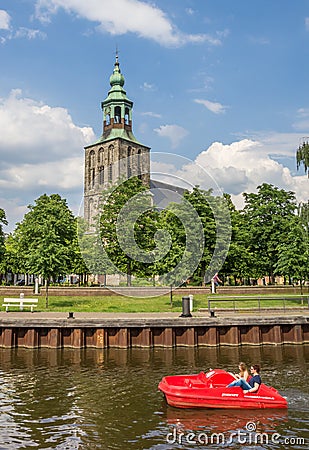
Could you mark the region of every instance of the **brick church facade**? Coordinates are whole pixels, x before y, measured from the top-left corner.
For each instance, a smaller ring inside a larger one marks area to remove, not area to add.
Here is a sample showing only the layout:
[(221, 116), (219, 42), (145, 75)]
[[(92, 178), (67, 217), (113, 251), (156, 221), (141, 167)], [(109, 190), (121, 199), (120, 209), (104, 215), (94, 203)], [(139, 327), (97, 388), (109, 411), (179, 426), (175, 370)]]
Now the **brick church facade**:
[(124, 179), (128, 179), (133, 176), (138, 176), (146, 187), (150, 187), (150, 148), (140, 143), (135, 137), (132, 130), (132, 114), (133, 102), (129, 100), (124, 89), (125, 80), (120, 70), (118, 59), (117, 54), (113, 72), (110, 78), (110, 89), (106, 98), (101, 104), (103, 115), (103, 131), (100, 139), (96, 142), (85, 147), (84, 200), (84, 217), (88, 223), (92, 224), (97, 212), (98, 205), (102, 191), (107, 187), (114, 184), (119, 180)]

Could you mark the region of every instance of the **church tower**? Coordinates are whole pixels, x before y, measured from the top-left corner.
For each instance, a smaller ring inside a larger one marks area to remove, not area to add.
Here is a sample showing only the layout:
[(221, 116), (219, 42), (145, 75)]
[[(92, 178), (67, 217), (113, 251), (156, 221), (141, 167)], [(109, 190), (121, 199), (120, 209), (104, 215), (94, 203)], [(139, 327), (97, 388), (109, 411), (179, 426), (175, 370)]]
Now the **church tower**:
[(113, 72), (110, 78), (110, 84), (111, 88), (106, 99), (101, 104), (103, 115), (103, 132), (99, 140), (93, 144), (85, 147), (84, 201), (84, 217), (89, 223), (93, 223), (93, 218), (96, 217), (98, 204), (102, 191), (119, 180), (126, 179), (136, 176), (140, 178), (145, 186), (149, 187), (150, 183), (150, 148), (139, 143), (135, 137), (132, 130), (132, 114), (133, 102), (127, 98), (124, 88), (125, 79), (120, 70), (117, 53)]

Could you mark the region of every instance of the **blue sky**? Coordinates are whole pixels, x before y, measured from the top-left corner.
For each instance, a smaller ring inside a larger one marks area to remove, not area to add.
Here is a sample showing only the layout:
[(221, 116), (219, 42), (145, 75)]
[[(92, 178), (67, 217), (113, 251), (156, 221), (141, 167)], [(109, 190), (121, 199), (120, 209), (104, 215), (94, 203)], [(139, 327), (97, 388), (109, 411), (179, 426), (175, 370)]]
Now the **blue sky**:
[[(0, 0), (0, 155), (0, 207), (4, 208), (12, 228), (40, 194), (57, 192), (67, 199), (69, 205), (77, 215), (83, 192), (83, 168), (84, 146), (95, 141), (102, 131), (102, 117), (100, 102), (106, 98), (117, 46), (127, 95), (134, 102), (133, 127), (136, 138), (155, 152), (176, 154), (203, 166), (214, 178), (223, 191), (231, 193), (237, 207), (242, 207), (242, 192), (252, 192), (264, 181), (295, 192), (299, 201), (307, 201), (309, 194), (309, 182), (303, 171), (296, 171), (295, 152), (302, 138), (309, 135), (309, 92), (308, 88), (309, 58), (309, 0), (273, 0), (254, 2), (243, 0), (155, 0), (150, 2), (135, 0)], [(194, 170), (176, 168), (162, 159), (162, 166), (167, 172), (182, 171), (194, 182), (203, 184)], [(161, 166), (157, 160), (156, 171)]]

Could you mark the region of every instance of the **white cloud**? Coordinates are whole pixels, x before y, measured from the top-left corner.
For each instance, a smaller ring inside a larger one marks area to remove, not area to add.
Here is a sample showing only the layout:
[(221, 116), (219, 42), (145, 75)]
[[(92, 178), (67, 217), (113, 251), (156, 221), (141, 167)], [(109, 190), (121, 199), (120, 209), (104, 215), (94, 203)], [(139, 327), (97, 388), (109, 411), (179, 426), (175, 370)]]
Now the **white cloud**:
[(4, 10), (0, 10), (0, 29), (5, 30), (9, 30), (10, 28), (10, 22), (11, 18), (9, 14)]
[(162, 117), (161, 114), (155, 113), (150, 111), (148, 112), (142, 112), (141, 115), (146, 116), (147, 116), (155, 118), (160, 118)]
[[(289, 168), (271, 158), (262, 142), (246, 139), (226, 145), (220, 142), (215, 142), (206, 150), (201, 152), (194, 161), (183, 163), (181, 168), (174, 166), (171, 162), (167, 165), (166, 163), (157, 162), (151, 166), (156, 173), (156, 178), (167, 183), (171, 182), (169, 173), (178, 181), (174, 184), (183, 186), (187, 185), (198, 185), (203, 189), (212, 188), (215, 193), (225, 192), (231, 194), (235, 207), (242, 208), (244, 203), (243, 193), (256, 192), (256, 188), (263, 183), (268, 183), (285, 190), (294, 192), (299, 202), (307, 202), (309, 197), (309, 181), (306, 175), (293, 176)], [(173, 158), (177, 161), (177, 154)]]
[(0, 41), (3, 45), (7, 41), (14, 39), (25, 38), (31, 40), (36, 38), (40, 38), (44, 39), (47, 34), (37, 29), (32, 29), (25, 27), (20, 27), (15, 30), (10, 26), (11, 18), (9, 14), (5, 10), (0, 10), (0, 30), (4, 30), (7, 31), (6, 35), (0, 37)]
[(31, 29), (24, 27), (19, 27), (9, 38), (9, 39), (18, 38), (25, 38), (31, 40), (38, 38), (45, 39), (46, 37), (46, 33), (41, 31), (37, 29)]
[(180, 46), (190, 42), (198, 43), (207, 42), (212, 45), (221, 45), (221, 40), (206, 34), (190, 34), (182, 33), (172, 22), (164, 12), (152, 3), (139, 0), (119, 0), (115, 1), (105, 0), (89, 0), (86, 2), (83, 0), (37, 0), (36, 5), (36, 16), (43, 22), (47, 22), (51, 20), (51, 16), (61, 8), (68, 12), (74, 13), (78, 16), (95, 23), (99, 23), (98, 29), (113, 35), (121, 35), (129, 32), (137, 34), (140, 37), (153, 40), (164, 46)]
[(195, 14), (195, 11), (191, 8), (186, 8), (185, 11), (187, 15), (191, 16)]
[(141, 85), (141, 89), (143, 89), (145, 91), (154, 91), (155, 89), (155, 85), (145, 82), (144, 82), (142, 86)]
[(82, 185), (81, 181), (83, 178), (83, 167), (84, 161), (82, 156), (78, 157), (72, 158), (69, 157), (47, 163), (27, 164), (11, 165), (2, 171), (1, 175), (0, 184), (1, 191), (7, 190), (12, 192), (30, 190), (42, 190), (47, 189), (50, 191), (60, 189), (58, 190), (70, 191)]
[(207, 109), (216, 114), (221, 114), (226, 112), (227, 107), (218, 102), (212, 102), (208, 100), (200, 99), (194, 99), (194, 102), (200, 104), (204, 105)]
[(158, 128), (154, 129), (154, 130), (160, 137), (164, 137), (170, 139), (172, 148), (176, 148), (182, 140), (184, 138), (188, 135), (188, 131), (182, 127), (177, 125), (163, 125)]
[(32, 99), (23, 97), (21, 90), (12, 90), (8, 98), (0, 99), (0, 189), (1, 195), (0, 206), (5, 209), (11, 229), (16, 221), (21, 219), (27, 205), (33, 203), (35, 199), (43, 193), (51, 193), (56, 192), (62, 195), (70, 194), (70, 206), (76, 210), (82, 199), (83, 169), (84, 146), (94, 142), (95, 138), (92, 128), (76, 126), (65, 108), (50, 106)]
[(280, 188), (293, 191), (296, 195), (299, 201), (307, 201), (309, 197), (309, 182), (307, 176), (292, 176), (291, 172), (288, 168), (271, 158), (264, 146), (264, 144), (259, 142), (246, 139), (227, 145), (217, 142), (213, 143), (208, 149), (199, 154), (195, 162), (209, 171), (223, 191), (233, 195), (235, 203), (241, 206), (243, 192), (252, 192), (256, 191), (257, 186), (265, 182), (276, 186)]
[(298, 132), (292, 133), (288, 133), (268, 132), (261, 131), (257, 132), (247, 132), (246, 134), (242, 134), (237, 137), (245, 137), (258, 142), (262, 145), (261, 146), (258, 153), (266, 157), (266, 156), (270, 156), (275, 159), (289, 158), (293, 158), (295, 161), (295, 153), (297, 149), (300, 142), (302, 143), (303, 133)]
[(306, 17), (305, 20), (305, 24), (306, 30), (308, 30), (309, 32), (309, 17)]
[(299, 108), (297, 112), (297, 114), (298, 120), (292, 124), (292, 125), (295, 130), (302, 131), (302, 130), (306, 133), (308, 134), (309, 122), (309, 108)]
[(16, 89), (11, 91), (10, 95), (4, 99), (0, 99), (0, 151), (3, 157), (15, 164), (20, 164), (26, 161), (30, 163), (35, 162), (37, 163), (51, 161), (57, 158), (61, 159), (68, 156), (76, 156), (84, 145), (91, 143), (95, 137), (92, 129), (88, 127), (79, 127), (73, 123), (72, 119), (67, 110), (61, 107), (53, 107), (29, 98), (23, 97), (21, 90)]
[(83, 200), (83, 177), (84, 159), (81, 155), (80, 157), (59, 159), (49, 163), (9, 165), (0, 171), (0, 207), (4, 209), (9, 223), (6, 231), (11, 231), (14, 229), (16, 222), (20, 222), (23, 218), (24, 214), (28, 211), (27, 206), (34, 203), (37, 198), (45, 193), (49, 195), (53, 193), (57, 193), (68, 200), (68, 205), (76, 216), (79, 212), (79, 208)]
[(309, 117), (309, 108), (299, 108), (297, 111), (298, 118), (299, 117)]

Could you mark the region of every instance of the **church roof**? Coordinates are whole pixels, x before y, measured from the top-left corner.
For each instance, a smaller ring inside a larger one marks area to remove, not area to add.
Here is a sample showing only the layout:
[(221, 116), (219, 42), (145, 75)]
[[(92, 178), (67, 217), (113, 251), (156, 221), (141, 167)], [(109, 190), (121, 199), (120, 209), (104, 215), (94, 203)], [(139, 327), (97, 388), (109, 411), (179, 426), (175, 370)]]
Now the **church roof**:
[(102, 144), (109, 141), (113, 140), (117, 138), (121, 139), (126, 140), (131, 143), (134, 143), (142, 147), (151, 148), (140, 143), (135, 137), (132, 131), (130, 131), (123, 129), (117, 129), (111, 128), (113, 129), (108, 130), (102, 134), (100, 138), (95, 142), (85, 147), (86, 148), (102, 143)]

